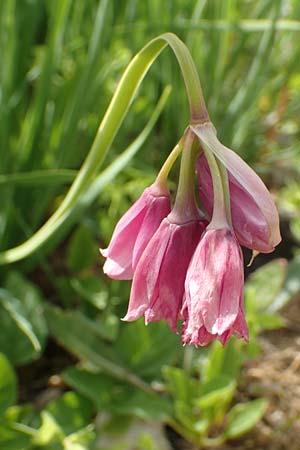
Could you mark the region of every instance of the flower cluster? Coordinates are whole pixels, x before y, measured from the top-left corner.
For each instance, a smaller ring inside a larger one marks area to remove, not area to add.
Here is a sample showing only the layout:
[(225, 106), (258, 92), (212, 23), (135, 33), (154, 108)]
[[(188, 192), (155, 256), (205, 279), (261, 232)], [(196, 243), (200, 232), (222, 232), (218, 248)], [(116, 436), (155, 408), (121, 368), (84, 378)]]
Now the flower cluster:
[[(259, 177), (236, 153), (222, 145), (218, 140), (213, 125), (208, 121), (188, 128), (181, 142), (182, 150), (182, 166), (175, 203), (171, 209), (171, 198), (164, 179), (160, 176), (142, 195), (117, 224), (108, 248), (101, 251), (106, 258), (104, 272), (113, 279), (133, 279), (128, 311), (123, 320), (132, 321), (144, 316), (146, 324), (164, 319), (173, 331), (177, 332), (179, 319), (183, 321), (181, 331), (183, 344), (206, 345), (216, 338), (225, 344), (233, 334), (248, 341), (248, 331), (243, 309), (243, 259), (240, 244), (257, 252), (271, 252), (280, 241), (278, 213), (270, 194)], [(196, 170), (198, 178), (198, 192), (202, 210), (198, 206), (194, 191), (194, 176)]]

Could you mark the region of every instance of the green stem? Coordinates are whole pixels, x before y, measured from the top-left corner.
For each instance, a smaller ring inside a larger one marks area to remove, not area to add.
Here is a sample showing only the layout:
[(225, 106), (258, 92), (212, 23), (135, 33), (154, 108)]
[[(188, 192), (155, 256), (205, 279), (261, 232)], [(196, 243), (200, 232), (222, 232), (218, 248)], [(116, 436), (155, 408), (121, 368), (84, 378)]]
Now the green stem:
[(48, 236), (54, 234), (63, 224), (68, 214), (68, 210), (72, 208), (82, 194), (90, 184), (100, 167), (122, 122), (145, 75), (156, 58), (167, 45), (171, 47), (179, 63), (186, 86), (191, 112), (191, 123), (200, 123), (208, 121), (208, 115), (203, 98), (201, 86), (193, 60), (185, 44), (176, 36), (170, 33), (166, 33), (150, 41), (132, 60), (125, 71), (97, 132), (95, 139), (89, 152), (66, 196), (56, 211), (40, 229), (24, 243), (0, 254), (0, 264), (11, 263), (24, 258), (38, 249), (48, 240)]
[(181, 139), (171, 152), (161, 168), (159, 173), (157, 176), (156, 180), (159, 184), (166, 185), (167, 178), (171, 169), (182, 150), (183, 147)]
[(199, 213), (195, 197), (195, 188), (194, 184), (196, 159), (198, 152), (198, 147), (194, 147), (195, 137), (194, 133), (188, 128), (183, 138), (183, 150), (181, 160), (179, 181), (174, 207), (170, 215), (171, 220), (177, 223), (182, 223), (199, 218)]
[(164, 39), (172, 49), (178, 61), (184, 80), (190, 107), (190, 123), (201, 123), (209, 120), (209, 116), (206, 107), (198, 74), (195, 64), (189, 51), (185, 44), (175, 35), (171, 33), (167, 33), (155, 39)]
[(231, 213), (230, 196), (229, 185), (228, 172), (225, 166), (218, 160), (216, 160), (221, 177), (223, 189), (224, 202), (227, 220), (227, 221), (231, 228), (232, 228), (232, 220)]
[(224, 191), (222, 179), (218, 164), (213, 154), (208, 150), (204, 148), (204, 152), (209, 166), (212, 177), (213, 185), (213, 193), (214, 197), (213, 206), (213, 212), (210, 224), (208, 225), (207, 229), (213, 229), (228, 228), (229, 225), (227, 219), (225, 200), (224, 195)]

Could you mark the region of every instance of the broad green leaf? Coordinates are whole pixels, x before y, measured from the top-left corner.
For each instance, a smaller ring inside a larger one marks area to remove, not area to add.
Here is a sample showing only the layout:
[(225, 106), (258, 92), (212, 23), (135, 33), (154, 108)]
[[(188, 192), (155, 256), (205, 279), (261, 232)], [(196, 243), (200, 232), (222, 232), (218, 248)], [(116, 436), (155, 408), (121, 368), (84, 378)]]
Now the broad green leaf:
[(82, 279), (76, 278), (71, 278), (71, 285), (75, 292), (82, 298), (90, 303), (98, 309), (103, 310), (107, 306), (108, 300), (108, 293), (99, 277), (93, 276), (89, 276)]
[(31, 442), (32, 440), (31, 436), (27, 434), (20, 431), (15, 430), (10, 422), (0, 422), (0, 448), (4, 450), (31, 450), (32, 448)]
[(167, 419), (171, 415), (172, 407), (171, 403), (168, 398), (162, 395), (146, 393), (140, 390), (124, 386), (114, 398), (110, 408), (114, 413), (127, 415), (131, 415), (144, 420), (149, 420), (162, 421)]
[(6, 281), (6, 289), (0, 289), (1, 302), (0, 303), (0, 324), (2, 331), (0, 335), (0, 349), (13, 363), (18, 364), (24, 363), (38, 357), (45, 343), (47, 335), (47, 328), (43, 313), (43, 307), (41, 294), (36, 287), (17, 272), (10, 272)]
[(200, 391), (194, 398), (193, 405), (199, 409), (201, 420), (206, 420), (211, 426), (220, 424), (223, 422), (225, 415), (234, 395), (236, 388), (236, 382), (229, 376), (222, 375), (212, 379), (201, 385)]
[(59, 398), (48, 403), (46, 409), (51, 415), (64, 433), (66, 435), (76, 432), (89, 424), (92, 418), (93, 410), (91, 402), (85, 398), (74, 392), (70, 391), (64, 394)]
[(269, 314), (257, 314), (256, 319), (257, 322), (259, 326), (260, 326), (262, 330), (275, 330), (283, 327), (284, 325), (284, 319), (275, 313), (271, 314), (272, 313)]
[(115, 380), (102, 373), (92, 372), (74, 367), (70, 367), (64, 371), (63, 376), (64, 381), (70, 386), (93, 402), (98, 411), (103, 410), (113, 397), (113, 389), (116, 384)]
[(152, 393), (145, 393), (124, 383), (119, 383), (103, 374), (92, 373), (82, 369), (70, 368), (64, 372), (64, 380), (71, 386), (83, 395), (92, 400), (96, 407), (99, 411), (108, 410), (118, 415), (129, 415), (138, 417), (144, 419), (159, 419), (164, 418), (171, 413), (171, 405), (167, 398), (158, 394)]
[(146, 327), (143, 320), (139, 320), (131, 323), (126, 323), (122, 325), (119, 336), (115, 344), (115, 348), (123, 362), (127, 365), (136, 373), (144, 377), (148, 377), (159, 376), (161, 372), (161, 368), (165, 365), (170, 364), (178, 357), (178, 353), (182, 348), (179, 336), (172, 333), (164, 322), (156, 323), (152, 323)]
[(168, 390), (176, 401), (191, 405), (195, 395), (197, 395), (200, 388), (200, 384), (186, 373), (183, 369), (178, 368), (174, 367), (164, 367), (163, 370), (164, 377), (167, 382), (167, 386)]
[(287, 275), (283, 286), (281, 290), (276, 297), (273, 302), (270, 306), (270, 312), (277, 311), (290, 301), (296, 294), (300, 292), (300, 279), (299, 275), (300, 271), (300, 255), (297, 255), (289, 262), (287, 271)]
[(235, 379), (240, 371), (241, 365), (245, 357), (242, 349), (244, 345), (243, 341), (232, 338), (224, 348), (220, 343), (216, 341), (210, 348), (206, 365), (203, 371), (203, 377), (205, 381), (208, 381), (222, 375), (232, 377), (230, 378)]
[(287, 262), (283, 259), (276, 259), (262, 266), (249, 276), (245, 286), (245, 294), (247, 310), (257, 312), (268, 312), (272, 308), (272, 304), (282, 287), (287, 273)]
[(264, 414), (267, 408), (268, 404), (265, 399), (258, 399), (249, 402), (235, 405), (230, 411), (228, 415), (228, 421), (224, 432), (224, 436), (228, 439), (233, 439), (238, 438), (249, 431), (260, 421)]
[(9, 422), (14, 422), (21, 423), (26, 426), (30, 426), (35, 422), (39, 420), (38, 416), (39, 414), (37, 410), (35, 409), (34, 405), (30, 403), (25, 403), (27, 404), (15, 405), (11, 406), (6, 410), (5, 415), (5, 419)]
[[(177, 421), (182, 424), (185, 428), (191, 432), (195, 433), (199, 433), (199, 425), (201, 431), (205, 431), (208, 426), (207, 421), (203, 422), (196, 417), (193, 409), (190, 405), (180, 400), (178, 401), (175, 400), (173, 405), (175, 417)], [(200, 420), (203, 423), (199, 424)]]
[(94, 426), (91, 424), (80, 430), (69, 435), (65, 437), (63, 441), (65, 450), (85, 450), (90, 449), (93, 442), (94, 442), (95, 438)]
[(141, 379), (122, 364), (114, 349), (104, 343), (101, 335), (96, 324), (85, 317), (79, 311), (72, 311), (68, 312), (52, 307), (47, 306), (46, 311), (46, 316), (50, 330), (55, 338), (71, 352), (84, 361), (88, 362), (95, 370), (100, 370), (116, 379), (129, 383), (141, 388), (142, 390), (149, 391), (149, 386)]
[(90, 267), (93, 266), (99, 257), (96, 243), (89, 228), (83, 225), (80, 225), (73, 234), (70, 241), (68, 248), (67, 255), (67, 260), (69, 268), (73, 271), (77, 272)]
[(0, 416), (5, 412), (7, 408), (15, 403), (17, 396), (17, 379), (13, 368), (4, 354), (0, 354)]
[(230, 377), (223, 376), (219, 376), (218, 378), (212, 379), (206, 383), (202, 384), (200, 390), (200, 396), (194, 399), (194, 404), (199, 407), (202, 411), (214, 407), (216, 404), (218, 409), (226, 407), (231, 401), (233, 397), (236, 387), (236, 382)]
[(64, 434), (62, 430), (57, 423), (52, 415), (46, 411), (42, 411), (41, 415), (42, 423), (40, 427), (34, 437), (33, 443), (38, 446), (42, 446), (50, 444), (54, 445), (61, 444), (64, 438)]
[(1, 289), (0, 292), (0, 296), (2, 301), (1, 305), (7, 312), (15, 323), (19, 329), (27, 338), (30, 342), (35, 352), (40, 352), (41, 348), (39, 341), (33, 330), (32, 326), (30, 322), (26, 317), (26, 312), (21, 302), (17, 298), (12, 296), (9, 291)]
[(47, 305), (45, 313), (49, 328), (53, 336), (72, 353), (83, 360), (91, 362), (95, 365), (100, 364), (101, 359), (116, 360), (118, 359), (113, 349), (112, 349), (104, 342), (102, 333), (96, 323), (86, 317), (79, 311), (65, 311)]

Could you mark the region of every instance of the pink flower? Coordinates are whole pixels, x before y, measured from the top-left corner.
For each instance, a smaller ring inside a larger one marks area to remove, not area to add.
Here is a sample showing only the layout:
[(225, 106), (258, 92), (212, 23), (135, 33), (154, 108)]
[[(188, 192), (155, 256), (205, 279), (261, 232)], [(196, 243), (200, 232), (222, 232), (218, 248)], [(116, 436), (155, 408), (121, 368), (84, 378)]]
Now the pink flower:
[[(240, 244), (248, 248), (267, 253), (274, 250), (269, 241), (270, 235), (268, 225), (263, 214), (257, 204), (252, 197), (238, 182), (233, 175), (229, 173), (229, 181), (230, 199), (232, 223), (235, 233)], [(197, 168), (199, 184), (199, 195), (203, 205), (211, 217), (213, 209), (213, 187), (211, 174), (205, 157), (203, 154), (199, 159)]]
[(182, 305), (182, 301), (184, 292), (184, 282), (188, 266), (196, 246), (205, 228), (205, 224), (201, 219), (193, 220), (180, 224), (172, 222), (169, 215), (161, 224), (149, 243), (139, 261), (134, 274), (128, 311), (123, 320), (128, 321), (133, 321), (144, 315), (146, 324), (155, 321), (165, 319), (172, 330), (176, 331), (177, 322)]
[(219, 339), (224, 346), (232, 334), (248, 340), (248, 332), (243, 309), (243, 286), (244, 282), (243, 269), (243, 260), (240, 247), (233, 233), (228, 229), (208, 229), (204, 234), (195, 251), (187, 272), (185, 284), (185, 298), (182, 310), (182, 315), (184, 319), (183, 330), (183, 344), (207, 345), (214, 339)]
[(110, 278), (123, 280), (132, 279), (135, 268), (146, 246), (151, 238), (158, 228), (161, 222), (170, 213), (170, 196), (167, 188), (158, 183), (154, 183), (144, 191), (142, 195), (122, 217), (116, 226), (108, 248), (101, 250), (102, 255), (107, 258), (103, 268), (104, 273), (108, 275)]
[[(212, 125), (208, 123), (207, 124), (199, 125), (192, 128), (199, 138), (201, 146), (205, 147), (217, 157), (227, 169), (229, 174), (229, 182), (232, 222), (235, 233), (241, 245), (257, 251), (267, 253), (273, 251), (276, 245), (281, 241), (278, 212), (271, 196), (263, 182), (258, 176), (236, 153), (222, 145), (218, 140)], [(212, 214), (213, 204), (213, 194), (211, 176), (205, 158), (201, 157), (198, 165), (199, 187), (199, 193), (204, 206), (209, 214)]]

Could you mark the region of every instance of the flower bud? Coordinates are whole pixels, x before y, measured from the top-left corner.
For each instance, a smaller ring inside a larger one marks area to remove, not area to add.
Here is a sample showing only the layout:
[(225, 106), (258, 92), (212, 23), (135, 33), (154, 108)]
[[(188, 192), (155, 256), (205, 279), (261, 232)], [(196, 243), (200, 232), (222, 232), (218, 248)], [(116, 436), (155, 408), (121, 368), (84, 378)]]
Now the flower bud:
[(152, 238), (139, 261), (134, 274), (128, 311), (123, 320), (128, 321), (133, 321), (144, 315), (146, 324), (153, 321), (166, 320), (171, 329), (176, 331), (177, 322), (182, 305), (184, 290), (184, 282), (188, 266), (196, 246), (206, 226), (202, 220), (192, 220), (182, 224), (178, 224), (171, 221), (170, 216), (163, 220), (159, 228)]
[(123, 280), (132, 279), (135, 268), (146, 246), (158, 228), (161, 222), (170, 213), (170, 196), (167, 188), (155, 182), (151, 187), (146, 188), (142, 195), (122, 217), (116, 226), (109, 245), (107, 249), (100, 250), (103, 256), (107, 258), (103, 268), (104, 273), (108, 275), (110, 278)]
[(195, 251), (188, 269), (185, 284), (185, 298), (182, 310), (184, 321), (182, 333), (183, 344), (206, 345), (214, 339), (218, 339), (224, 345), (233, 334), (248, 340), (248, 331), (244, 316), (243, 305), (243, 286), (244, 282), (242, 253), (239, 245), (233, 233), (228, 229), (209, 229), (203, 235)]

